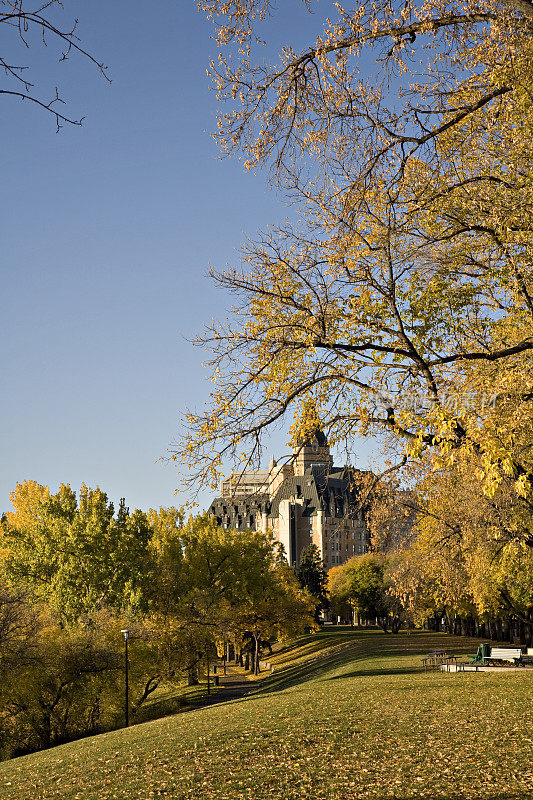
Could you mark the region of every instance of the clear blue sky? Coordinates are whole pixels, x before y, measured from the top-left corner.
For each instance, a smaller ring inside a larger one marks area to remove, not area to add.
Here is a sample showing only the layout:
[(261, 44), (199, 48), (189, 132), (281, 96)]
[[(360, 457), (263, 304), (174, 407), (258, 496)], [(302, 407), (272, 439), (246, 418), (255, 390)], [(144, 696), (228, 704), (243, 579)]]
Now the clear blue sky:
[[(2, 312), (1, 317), (0, 511), (7, 509), (15, 482), (30, 478), (56, 489), (59, 483), (100, 485), (115, 502), (123, 495), (130, 506), (145, 508), (184, 502), (185, 495), (173, 496), (179, 482), (172, 466), (157, 461), (179, 432), (184, 407), (202, 405), (210, 386), (201, 362), (203, 354), (188, 342), (213, 317), (223, 318), (230, 301), (205, 276), (209, 266), (235, 261), (243, 236), (284, 218), (288, 211), (266, 186), (264, 175), (245, 174), (236, 161), (220, 161), (210, 134), (215, 125), (216, 100), (204, 72), (213, 47), (211, 26), (197, 13), (194, 0), (113, 0), (65, 0), (65, 21), (77, 16), (83, 44), (110, 68), (111, 86), (91, 66), (76, 56), (58, 66), (55, 50), (36, 48), (27, 54), (27, 63), (35, 63), (42, 91), (58, 86), (73, 116), (87, 116), (82, 128), (69, 127), (56, 134), (52, 118), (26, 103), (0, 97), (2, 170), (1, 259)], [(288, 0), (278, 16), (280, 39), (302, 39), (316, 27), (316, 19), (303, 20), (296, 1)], [(281, 430), (272, 438), (272, 451), (278, 453), (286, 438)], [(201, 504), (208, 504), (211, 491), (200, 494)]]

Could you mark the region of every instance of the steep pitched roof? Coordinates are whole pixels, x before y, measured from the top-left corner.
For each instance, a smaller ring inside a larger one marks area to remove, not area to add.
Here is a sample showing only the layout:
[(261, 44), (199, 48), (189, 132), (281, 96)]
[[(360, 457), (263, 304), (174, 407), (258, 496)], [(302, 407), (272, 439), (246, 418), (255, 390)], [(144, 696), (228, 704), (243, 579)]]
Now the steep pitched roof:
[(291, 499), (303, 501), (303, 516), (309, 516), (320, 510), (324, 512), (327, 516), (338, 517), (344, 516), (350, 513), (350, 509), (359, 506), (359, 498), (351, 480), (354, 470), (350, 468), (335, 468), (327, 474), (323, 468), (313, 465), (302, 475), (289, 477), (284, 480), (272, 500), (271, 507), (268, 515), (271, 519), (279, 516), (279, 505), (284, 500)]

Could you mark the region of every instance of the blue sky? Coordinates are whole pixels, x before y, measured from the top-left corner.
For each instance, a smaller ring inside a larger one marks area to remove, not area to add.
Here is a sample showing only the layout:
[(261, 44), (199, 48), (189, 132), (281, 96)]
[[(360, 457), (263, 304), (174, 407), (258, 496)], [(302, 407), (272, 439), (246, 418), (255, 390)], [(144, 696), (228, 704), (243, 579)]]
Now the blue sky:
[[(284, 218), (288, 211), (266, 185), (264, 175), (245, 174), (236, 161), (220, 161), (210, 133), (215, 127), (216, 100), (206, 77), (206, 64), (214, 51), (211, 26), (197, 13), (195, 0), (65, 1), (65, 20), (79, 17), (79, 35), (93, 54), (108, 65), (112, 82), (109, 86), (91, 65), (76, 57), (57, 65), (54, 50), (36, 47), (23, 56), (34, 66), (42, 94), (51, 96), (57, 83), (72, 115), (86, 117), (83, 127), (66, 127), (56, 135), (54, 121), (43, 112), (13, 99), (0, 99), (2, 169), (0, 350), (2, 383), (0, 406), (0, 511), (9, 508), (9, 493), (18, 481), (30, 478), (55, 488), (61, 483), (100, 485), (114, 501), (124, 495), (129, 506), (145, 508), (184, 502), (185, 494), (173, 495), (179, 483), (174, 467), (159, 460), (180, 430), (184, 408), (200, 406), (211, 386), (201, 362), (203, 353), (188, 343), (212, 317), (223, 318), (230, 302), (206, 277), (208, 266), (236, 262), (243, 237)], [(303, 19), (296, 2), (288, 1), (278, 19), (280, 40), (303, 39), (316, 27), (316, 19)], [(272, 452), (279, 453), (286, 438), (281, 430), (272, 437)], [(204, 490), (198, 500), (205, 506), (213, 493)]]

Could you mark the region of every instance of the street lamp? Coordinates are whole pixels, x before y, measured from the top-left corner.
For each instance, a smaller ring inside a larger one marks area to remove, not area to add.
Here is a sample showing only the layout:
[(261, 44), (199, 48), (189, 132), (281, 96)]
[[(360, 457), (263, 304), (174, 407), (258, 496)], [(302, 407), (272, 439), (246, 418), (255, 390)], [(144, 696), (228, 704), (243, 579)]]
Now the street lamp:
[(130, 629), (124, 629), (120, 631), (124, 635), (125, 645), (125, 726), (128, 727), (129, 725), (129, 677), (128, 670), (129, 666), (128, 661), (128, 641), (130, 637), (131, 631)]

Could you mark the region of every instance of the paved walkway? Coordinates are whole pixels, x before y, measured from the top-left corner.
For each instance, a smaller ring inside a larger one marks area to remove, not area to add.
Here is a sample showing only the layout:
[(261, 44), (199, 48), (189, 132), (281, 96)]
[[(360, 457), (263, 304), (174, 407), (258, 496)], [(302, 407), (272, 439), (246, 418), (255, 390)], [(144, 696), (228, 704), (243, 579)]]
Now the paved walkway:
[(468, 663), (470, 664), (446, 664), (440, 665), (440, 670), (447, 672), (513, 672), (517, 674), (523, 674), (523, 672), (533, 669), (533, 667), (525, 666), (500, 666), (478, 665)]
[(222, 673), (222, 669), (218, 673), (220, 681), (220, 688), (211, 695), (206, 697), (201, 703), (194, 707), (191, 711), (197, 710), (209, 706), (226, 702), (244, 697), (250, 692), (259, 687), (260, 681), (248, 681), (243, 674), (228, 673), (225, 677)]

